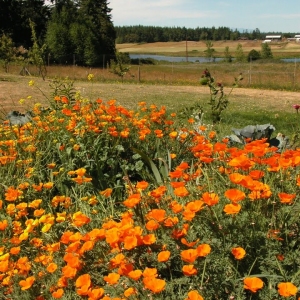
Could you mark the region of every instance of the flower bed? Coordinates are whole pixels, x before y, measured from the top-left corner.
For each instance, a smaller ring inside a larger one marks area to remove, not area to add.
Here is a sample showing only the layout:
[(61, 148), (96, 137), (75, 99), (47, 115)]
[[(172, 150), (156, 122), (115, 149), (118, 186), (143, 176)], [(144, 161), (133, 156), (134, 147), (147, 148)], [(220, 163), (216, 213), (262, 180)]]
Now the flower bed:
[(31, 122), (21, 125), (3, 124), (0, 129), (1, 162), (0, 259), (0, 288), (4, 299), (155, 299), (277, 299), (283, 297), (299, 297), (300, 273), (299, 237), (300, 233), (299, 174), (300, 150), (287, 150), (279, 153), (264, 140), (250, 141), (239, 148), (229, 147), (227, 139), (219, 140), (217, 134), (203, 126), (196, 128), (191, 118), (183, 125), (174, 113), (168, 114), (165, 109), (141, 102), (137, 111), (132, 111), (118, 105), (114, 99), (105, 103), (99, 99), (94, 102), (79, 98), (73, 104), (65, 97), (56, 97), (51, 110), (43, 111), (37, 103)]

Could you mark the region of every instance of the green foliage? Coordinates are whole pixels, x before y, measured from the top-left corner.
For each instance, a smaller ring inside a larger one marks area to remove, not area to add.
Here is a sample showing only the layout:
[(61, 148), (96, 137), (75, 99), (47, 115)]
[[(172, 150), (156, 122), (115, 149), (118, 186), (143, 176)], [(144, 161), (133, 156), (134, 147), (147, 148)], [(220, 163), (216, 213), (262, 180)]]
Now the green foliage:
[(237, 46), (235, 53), (235, 61), (238, 62), (245, 62), (246, 58), (246, 54), (245, 56), (242, 45), (239, 43)]
[(211, 41), (207, 41), (206, 44), (206, 50), (204, 50), (204, 51), (206, 58), (211, 59), (212, 59), (215, 52), (215, 49), (213, 47), (213, 43)]
[(3, 66), (5, 70), (6, 74), (9, 70), (9, 63), (15, 60), (17, 52), (13, 42), (11, 38), (3, 33), (1, 37), (0, 38), (0, 60), (3, 60)]
[(273, 56), (271, 48), (268, 43), (262, 43), (261, 46), (261, 58), (264, 59), (269, 59), (273, 58)]
[(54, 7), (50, 20), (48, 24), (46, 40), (50, 51), (52, 60), (61, 64), (74, 64), (92, 66), (100, 66), (105, 68), (115, 56), (115, 33), (110, 14), (111, 9), (108, 8), (106, 0), (94, 0), (92, 1), (81, 1), (78, 3), (71, 1), (64, 3), (57, 3)]
[(224, 92), (224, 86), (219, 82), (216, 83), (214, 78), (211, 76), (210, 72), (206, 69), (203, 73), (200, 80), (200, 84), (203, 85), (208, 85), (208, 86), (210, 90), (210, 99), (209, 104), (211, 108), (211, 115), (213, 124), (218, 124), (221, 120), (221, 116), (222, 112), (226, 109), (229, 103), (229, 102), (228, 98), (232, 91), (234, 87), (236, 87), (241, 80), (243, 79), (241, 73), (238, 78), (235, 78), (235, 81), (231, 90), (227, 96)]
[(111, 61), (111, 71), (112, 73), (117, 75), (122, 78), (122, 83), (124, 78), (124, 77), (130, 70), (130, 65), (129, 67), (130, 62), (130, 58), (128, 53), (118, 52), (116, 54), (116, 59)]
[(38, 68), (39, 73), (40, 77), (41, 75), (44, 81), (47, 73), (45, 61), (45, 55), (47, 46), (46, 45), (40, 46), (37, 39), (35, 28), (35, 24), (30, 20), (29, 20), (32, 33), (32, 37), (33, 45), (30, 49), (28, 53), (28, 61), (33, 64)]
[(261, 56), (260, 52), (256, 51), (258, 50), (252, 49), (248, 54), (247, 56), (247, 60), (248, 62), (257, 60), (261, 58)]
[(226, 46), (224, 52), (224, 61), (227, 62), (232, 62), (232, 55), (230, 53), (229, 48), (230, 47)]

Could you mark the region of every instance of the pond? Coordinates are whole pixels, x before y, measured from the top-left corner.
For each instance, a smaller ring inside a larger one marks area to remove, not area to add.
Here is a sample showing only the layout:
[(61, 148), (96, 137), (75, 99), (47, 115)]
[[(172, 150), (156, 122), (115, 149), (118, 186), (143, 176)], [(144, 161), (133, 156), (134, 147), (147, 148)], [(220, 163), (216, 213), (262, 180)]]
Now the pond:
[[(145, 59), (149, 58), (160, 61), (177, 62), (175, 63), (182, 62), (186, 62), (186, 61), (195, 63), (199, 63), (218, 62), (224, 60), (224, 58), (215, 58), (209, 59), (205, 57), (196, 57), (174, 56), (170, 56), (151, 54), (130, 54), (130, 58), (133, 59)], [(283, 58), (279, 60), (290, 63), (298, 63), (300, 62), (300, 58)]]
[(130, 54), (130, 58), (133, 59), (145, 59), (149, 58), (160, 61), (176, 62), (187, 62), (185, 61), (192, 62), (204, 63), (211, 62), (215, 62), (223, 60), (223, 58), (217, 58), (209, 59), (205, 57), (195, 57), (175, 56), (169, 56), (150, 54)]

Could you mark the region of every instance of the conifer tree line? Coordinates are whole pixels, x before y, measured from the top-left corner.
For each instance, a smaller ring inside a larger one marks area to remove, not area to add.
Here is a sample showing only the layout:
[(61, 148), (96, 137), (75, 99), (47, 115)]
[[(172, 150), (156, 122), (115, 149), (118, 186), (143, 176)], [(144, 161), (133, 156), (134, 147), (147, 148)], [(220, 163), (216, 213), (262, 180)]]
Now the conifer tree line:
[(236, 40), (243, 39), (256, 40), (261, 40), (265, 39), (266, 35), (281, 35), (286, 38), (290, 37), (294, 37), (295, 33), (269, 32), (262, 32), (257, 28), (251, 31), (234, 29), (230, 29), (229, 27), (214, 27), (210, 28), (206, 27), (187, 28), (183, 27), (168, 27), (146, 26), (137, 25), (139, 26), (115, 26), (116, 34), (117, 38), (115, 43), (140, 43), (163, 42), (194, 41), (205, 41), (209, 40), (213, 41), (224, 40)]
[(227, 27), (197, 28), (145, 26), (114, 26), (108, 1), (104, 0), (0, 0), (0, 58), (6, 62), (6, 68), (16, 53), (11, 52), (11, 48), (19, 49), (20, 54), (24, 57), (35, 44), (35, 52), (43, 48), (44, 61), (59, 64), (71, 64), (106, 67), (111, 60), (116, 58), (115, 43), (140, 43), (182, 41), (188, 40), (195, 41), (203, 40), (207, 41), (228, 40), (237, 40), (241, 38), (254, 39), (264, 39), (267, 34), (280, 34), (286, 37), (293, 37), (295, 33), (262, 33), (257, 28), (251, 32), (234, 30)]
[(115, 57), (115, 46), (116, 34), (111, 17), (111, 10), (106, 0), (53, 0), (49, 1), (37, 0), (0, 0), (0, 37), (10, 38), (16, 48), (22, 47), (25, 52), (33, 46), (33, 42), (31, 22), (34, 23), (35, 35), (40, 45), (46, 45), (47, 51), (44, 51), (46, 57), (43, 59), (60, 64), (74, 64), (90, 66), (107, 66), (110, 60)]

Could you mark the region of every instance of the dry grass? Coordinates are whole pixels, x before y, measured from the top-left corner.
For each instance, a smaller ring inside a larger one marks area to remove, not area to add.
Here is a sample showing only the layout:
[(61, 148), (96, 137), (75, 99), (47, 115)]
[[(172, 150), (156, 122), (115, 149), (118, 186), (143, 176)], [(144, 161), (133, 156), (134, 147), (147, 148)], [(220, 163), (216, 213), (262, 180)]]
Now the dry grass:
[[(189, 41), (187, 42), (184, 41), (180, 42), (164, 42), (141, 44), (117, 44), (117, 49), (121, 52), (154, 54), (155, 53), (159, 54), (166, 53), (175, 55), (180, 55), (188, 50), (190, 56), (194, 55), (195, 56), (204, 55), (204, 51), (207, 47), (205, 41)], [(213, 41), (213, 47), (216, 52), (216, 56), (223, 56), (224, 51), (225, 47), (229, 47), (229, 51), (234, 54), (238, 44), (241, 44), (245, 53), (247, 53), (254, 49), (258, 51), (261, 50), (261, 45), (262, 41), (258, 40), (256, 41), (252, 41)], [(274, 55), (279, 57), (283, 55), (291, 57), (300, 55), (300, 43), (292, 42), (275, 42), (269, 44)]]
[[(75, 88), (80, 91), (83, 96), (92, 99), (102, 98), (104, 100), (115, 99), (124, 106), (134, 108), (141, 101), (145, 101), (148, 103), (154, 103), (158, 105), (165, 105), (171, 109), (175, 109), (186, 106), (197, 101), (206, 101), (208, 99), (209, 91), (208, 87), (202, 86), (182, 86), (160, 85), (109, 83), (81, 81), (75, 81)], [(51, 89), (49, 85), (51, 80), (44, 81), (40, 78), (32, 77), (25, 77), (0, 73), (0, 78), (4, 78), (4, 74), (7, 81), (1, 81), (0, 95), (2, 111), (6, 112), (13, 109), (23, 111), (31, 107), (34, 103), (39, 102), (47, 105), (48, 101), (46, 97), (51, 100)], [(255, 110), (259, 109), (280, 112), (292, 112), (291, 104), (296, 103), (300, 97), (300, 92), (277, 91), (242, 88), (235, 88), (230, 98), (233, 105), (242, 110)], [(32, 78), (35, 82), (35, 86), (31, 87), (27, 84)], [(18, 101), (22, 98), (26, 99), (24, 105), (20, 105)], [(227, 93), (231, 90), (226, 87), (225, 92)], [(31, 95), (30, 99), (26, 98)]]

